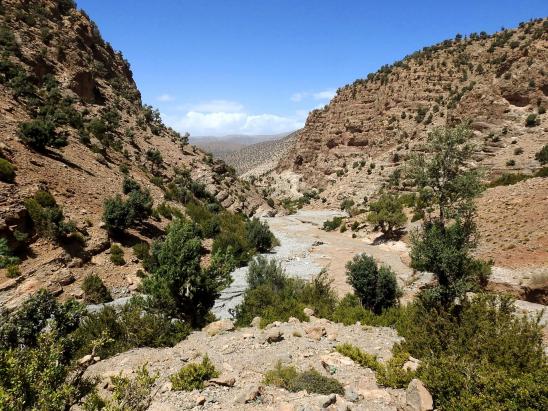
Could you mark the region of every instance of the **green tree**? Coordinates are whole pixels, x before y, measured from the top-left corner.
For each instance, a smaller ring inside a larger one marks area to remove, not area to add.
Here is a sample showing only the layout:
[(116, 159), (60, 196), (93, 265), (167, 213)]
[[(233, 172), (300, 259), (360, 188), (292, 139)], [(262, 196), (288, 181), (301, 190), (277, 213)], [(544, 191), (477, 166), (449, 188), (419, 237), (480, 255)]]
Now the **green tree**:
[(535, 154), (535, 159), (542, 165), (548, 164), (548, 144), (547, 144), (543, 146), (543, 147), (540, 151)]
[(379, 267), (373, 258), (365, 254), (355, 255), (352, 261), (348, 262), (346, 266), (347, 281), (353, 287), (355, 292), (360, 299), (363, 306), (378, 314), (384, 310), (398, 303), (398, 299), (401, 293), (398, 287), (396, 277), (393, 271), (388, 267), (383, 265)]
[(489, 274), (489, 269), (486, 263), (473, 259), (470, 254), (477, 242), (477, 230), (474, 222), (475, 214), (474, 198), (482, 191), (479, 170), (470, 169), (468, 165), (474, 150), (473, 146), (469, 141), (471, 135), (470, 130), (463, 126), (451, 128), (437, 128), (428, 137), (424, 153), (413, 158), (408, 172), (419, 192), (417, 205), (425, 217), (422, 229), (412, 235), (411, 264), (413, 268), (434, 273), (438, 282), (438, 287), (430, 291), (430, 295), (443, 304), (450, 304), (454, 299), (471, 287), (476, 280), (484, 281)]
[(387, 238), (393, 237), (394, 231), (403, 227), (408, 220), (403, 211), (403, 205), (394, 195), (388, 194), (383, 194), (377, 201), (370, 204), (370, 211), (367, 217), (368, 221), (375, 226), (375, 229), (380, 229)]
[(28, 146), (38, 151), (42, 151), (46, 149), (46, 147), (60, 148), (65, 146), (68, 144), (66, 138), (62, 135), (55, 132), (55, 127), (53, 123), (39, 119), (38, 119), (22, 123), (19, 128), (19, 136), (22, 142)]
[(258, 252), (262, 253), (267, 252), (271, 250), (275, 242), (275, 237), (271, 232), (267, 223), (265, 222), (261, 222), (258, 218), (254, 218), (246, 223), (246, 229), (249, 241), (255, 248)]
[(206, 315), (213, 306), (216, 299), (220, 295), (220, 291), (230, 284), (231, 280), (229, 269), (223, 260), (224, 255), (216, 254), (211, 265), (208, 269), (202, 269), (200, 262), (202, 254), (201, 241), (197, 234), (195, 226), (190, 222), (182, 219), (176, 219), (169, 226), (165, 239), (154, 246), (152, 252), (157, 265), (151, 275), (145, 279), (144, 286), (147, 293), (151, 295), (153, 305), (175, 316), (184, 318), (193, 325), (198, 325), (202, 324)]

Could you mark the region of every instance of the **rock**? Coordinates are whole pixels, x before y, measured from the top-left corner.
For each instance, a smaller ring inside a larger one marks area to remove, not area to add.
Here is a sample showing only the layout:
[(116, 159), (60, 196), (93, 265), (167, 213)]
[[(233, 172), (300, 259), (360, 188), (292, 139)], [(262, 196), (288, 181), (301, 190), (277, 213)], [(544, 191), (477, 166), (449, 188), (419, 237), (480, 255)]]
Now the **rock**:
[(0, 291), (6, 291), (16, 286), (20, 280), (18, 279), (20, 278), (12, 278), (14, 279), (9, 279), (5, 281), (0, 284)]
[(281, 403), (276, 409), (276, 411), (296, 411), (296, 409), (294, 405), (289, 403)]
[(407, 405), (406, 410), (411, 411), (428, 411), (433, 410), (433, 400), (431, 395), (419, 379), (413, 379), (409, 384), (406, 391), (406, 401)]
[(333, 404), (335, 404), (337, 400), (337, 398), (336, 394), (332, 394), (330, 395), (323, 395), (318, 398), (318, 405), (322, 408), (326, 408)]
[(305, 328), (305, 332), (307, 336), (308, 337), (314, 340), (319, 341), (320, 341), (322, 337), (326, 335), (326, 331), (324, 327), (319, 325), (317, 326), (312, 326)]
[(81, 365), (85, 364), (92, 361), (93, 358), (91, 354), (88, 354), (79, 359), (78, 362)]
[(209, 384), (220, 385), (220, 386), (233, 387), (236, 381), (236, 379), (232, 376), (226, 376), (222, 375), (219, 377), (210, 379), (208, 382)]
[(223, 320), (217, 321), (209, 324), (203, 329), (207, 334), (210, 337), (221, 333), (234, 330), (234, 324), (231, 320), (225, 319)]
[(153, 401), (150, 405), (147, 411), (177, 411), (180, 409), (170, 403), (161, 401)]
[(264, 388), (260, 385), (255, 385), (246, 388), (236, 397), (234, 402), (238, 404), (243, 404), (255, 401), (259, 398), (264, 394)]
[(71, 284), (75, 281), (75, 277), (74, 276), (68, 269), (64, 268), (59, 271), (55, 276), (55, 282), (61, 286), (66, 286)]
[(278, 342), (283, 340), (283, 335), (282, 331), (278, 328), (273, 328), (269, 330), (268, 331), (266, 335), (266, 342), (271, 343)]
[(169, 381), (167, 381), (167, 382), (163, 384), (160, 390), (163, 393), (168, 392), (172, 390), (172, 383)]
[(300, 322), (299, 318), (291, 317), (288, 319), (288, 323), (297, 324), (301, 323)]
[(197, 397), (195, 402), (196, 406), (200, 406), (206, 403), (206, 397), (202, 395)]
[(403, 364), (402, 369), (408, 371), (413, 371), (413, 372), (417, 371), (417, 370), (420, 365), (420, 360), (410, 356), (408, 360)]
[(261, 317), (254, 317), (251, 323), (251, 326), (256, 328), (260, 327), (261, 319)]
[(71, 295), (76, 298), (79, 299), (83, 298), (84, 294), (84, 291), (80, 288), (79, 287), (72, 291)]
[(313, 309), (307, 307), (303, 309), (303, 312), (306, 316), (311, 317), (309, 316), (314, 316), (315, 313)]
[(358, 393), (356, 393), (352, 387), (349, 387), (345, 388), (344, 398), (349, 401), (354, 402), (358, 401), (360, 397)]

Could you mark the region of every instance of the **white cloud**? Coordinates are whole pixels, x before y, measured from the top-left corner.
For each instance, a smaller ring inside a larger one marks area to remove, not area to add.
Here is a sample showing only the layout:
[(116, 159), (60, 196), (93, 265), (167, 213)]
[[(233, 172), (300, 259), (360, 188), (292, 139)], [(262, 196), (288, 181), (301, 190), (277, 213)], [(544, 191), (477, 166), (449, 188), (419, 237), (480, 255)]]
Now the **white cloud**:
[(314, 99), (319, 100), (330, 100), (336, 95), (336, 91), (334, 90), (324, 90), (313, 94)]
[(305, 117), (300, 112), (294, 116), (283, 116), (269, 113), (251, 114), (245, 111), (243, 105), (233, 101), (221, 100), (215, 100), (199, 104), (178, 107), (185, 112), (181, 115), (162, 114), (165, 123), (181, 132), (188, 132), (193, 136), (208, 135), (249, 134), (274, 134), (294, 130), (303, 127)]
[(170, 102), (175, 100), (175, 97), (169, 94), (162, 94), (156, 98), (157, 101), (164, 102)]
[(330, 100), (336, 95), (336, 91), (331, 89), (315, 92), (302, 92), (294, 93), (290, 98), (291, 101), (296, 102), (300, 102), (306, 99), (323, 100)]

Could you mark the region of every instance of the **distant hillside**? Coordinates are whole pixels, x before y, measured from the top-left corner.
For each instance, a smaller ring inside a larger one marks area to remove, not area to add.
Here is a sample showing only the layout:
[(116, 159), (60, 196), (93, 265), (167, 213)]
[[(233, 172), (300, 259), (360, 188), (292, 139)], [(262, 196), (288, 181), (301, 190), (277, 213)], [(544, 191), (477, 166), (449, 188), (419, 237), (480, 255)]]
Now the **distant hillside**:
[[(383, 66), (380, 70), (339, 89), (336, 95), (325, 108), (312, 111), (290, 152), (283, 157), (275, 173), (257, 184), (271, 187), (281, 174), (285, 180), (297, 181), (300, 193), (313, 188), (324, 190), (325, 204), (337, 205), (347, 196), (359, 202), (377, 192), (406, 161), (414, 150), (418, 150), (427, 133), (435, 127), (467, 122), (473, 130), (477, 148), (475, 163), (487, 171), (487, 179), (505, 172), (532, 172), (540, 167), (534, 156), (548, 140), (548, 117), (545, 113), (548, 106), (548, 18), (521, 23), (517, 29), (506, 29), (491, 36), (483, 32), (453, 38), (423, 49), (391, 65)], [(282, 197), (296, 190), (286, 191), (277, 196)]]
[(245, 147), (266, 141), (277, 140), (281, 139), (291, 133), (288, 132), (284, 133), (269, 135), (230, 135), (218, 137), (214, 136), (206, 136), (190, 137), (190, 143), (195, 145), (205, 151), (212, 154), (217, 158), (224, 159), (227, 154), (240, 150)]
[(273, 169), (281, 158), (285, 155), (293, 145), (298, 131), (280, 138), (262, 142), (246, 146), (236, 151), (235, 151), (218, 156), (235, 169), (238, 175), (252, 174), (257, 175), (263, 174)]

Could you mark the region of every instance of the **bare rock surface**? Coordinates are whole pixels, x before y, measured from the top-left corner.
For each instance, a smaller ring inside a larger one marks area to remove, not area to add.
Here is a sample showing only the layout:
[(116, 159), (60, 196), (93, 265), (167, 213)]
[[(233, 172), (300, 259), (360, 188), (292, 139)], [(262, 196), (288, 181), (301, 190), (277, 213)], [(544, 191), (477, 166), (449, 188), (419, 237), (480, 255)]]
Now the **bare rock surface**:
[[(336, 410), (340, 409), (363, 410), (401, 410), (406, 404), (405, 390), (387, 389), (378, 386), (373, 371), (362, 367), (333, 350), (337, 344), (350, 343), (384, 361), (390, 358), (393, 345), (402, 340), (393, 329), (342, 325), (322, 319), (315, 319), (308, 323), (278, 323), (264, 330), (255, 327), (238, 329), (210, 336), (206, 330), (194, 332), (185, 340), (172, 348), (158, 349), (143, 348), (129, 351), (91, 365), (85, 374), (90, 377), (98, 377), (100, 381), (108, 381), (112, 375), (132, 375), (137, 368), (145, 364), (152, 373), (159, 373), (159, 378), (154, 385), (159, 388), (164, 387), (169, 380), (169, 376), (190, 362), (199, 362), (206, 354), (220, 373), (219, 377), (208, 382), (203, 390), (187, 392), (158, 389), (153, 399), (153, 406), (149, 409), (242, 410), (317, 410), (324, 408)], [(301, 371), (312, 369), (338, 380), (345, 386), (345, 395), (320, 395), (303, 392), (291, 393), (279, 388), (263, 384), (264, 374), (279, 362), (294, 366)], [(329, 334), (336, 334), (338, 338), (331, 340), (323, 336), (319, 339), (305, 334), (305, 327), (319, 327)], [(272, 343), (267, 340), (272, 333), (284, 335), (282, 339)]]

